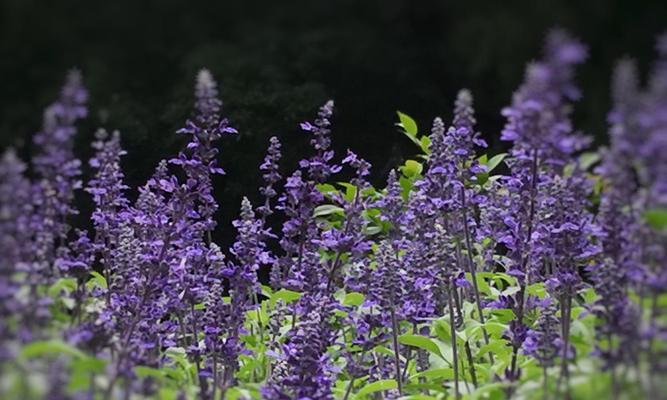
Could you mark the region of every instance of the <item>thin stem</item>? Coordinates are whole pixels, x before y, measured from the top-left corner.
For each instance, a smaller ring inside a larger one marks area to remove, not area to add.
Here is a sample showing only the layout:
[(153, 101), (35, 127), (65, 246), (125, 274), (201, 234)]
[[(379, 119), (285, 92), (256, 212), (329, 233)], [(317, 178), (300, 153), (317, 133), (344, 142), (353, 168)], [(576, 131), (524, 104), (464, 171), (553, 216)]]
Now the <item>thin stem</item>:
[[(479, 289), (476, 277), (476, 267), (473, 258), (473, 254), (468, 221), (467, 214), (467, 210), (465, 188), (462, 186), (460, 194), (461, 199), (463, 223), (466, 249), (469, 266), (469, 271), (471, 275), (474, 295), (480, 322), (483, 325), (485, 324), (485, 320), (483, 312), (483, 308)], [(489, 345), (489, 337), (486, 328), (483, 326), (482, 329), (485, 344)], [(493, 353), (489, 352), (489, 359), (492, 365), (494, 362)]]
[[(534, 218), (535, 218), (535, 203), (537, 195), (538, 161), (537, 149), (534, 148), (531, 166), (531, 180), (530, 193), (529, 216), (526, 239), (527, 241), (526, 245), (529, 249), (523, 254), (522, 265), (523, 272), (526, 270), (531, 249), (530, 249)], [(523, 324), (525, 295), (525, 282), (528, 277), (524, 277), (519, 283), (520, 289), (517, 295), (518, 299), (518, 309), (516, 315), (517, 320), (519, 324)], [(518, 351), (520, 346), (515, 345), (514, 344), (510, 370), (510, 379), (514, 380), (516, 375)]]
[[(464, 347), (465, 345), (465, 351), (468, 362), (470, 375), (472, 380), (473, 386), (477, 387), (478, 385), (475, 366), (469, 341), (466, 341)], [(459, 304), (459, 299), (458, 292), (455, 288), (452, 292), (454, 296), (454, 305), (459, 319), (463, 320), (463, 314), (461, 308)]]
[(354, 378), (352, 377), (350, 380), (350, 381), (347, 386), (345, 394), (343, 398), (343, 400), (348, 400), (352, 390), (354, 382)]
[(549, 392), (548, 391), (548, 382), (547, 367), (545, 366), (544, 365), (542, 369), (543, 371), (542, 377), (543, 381), (543, 389), (542, 398), (543, 400), (547, 400)]
[(448, 305), (450, 317), (450, 325), (451, 343), (453, 354), (453, 361), (452, 363), (454, 372), (454, 376), (455, 398), (458, 400), (460, 399), (460, 393), (458, 379), (459, 374), (458, 367), (458, 358), (457, 349), (456, 334), (453, 301), (451, 292), (452, 292), (451, 284), (448, 284)]
[[(207, 399), (207, 393), (208, 385), (205, 377), (201, 376), (200, 372), (201, 366), (201, 359), (198, 351), (195, 355), (195, 364), (200, 390), (200, 398), (203, 400)], [(192, 317), (193, 341), (195, 345), (198, 343), (199, 337), (196, 312), (194, 303), (190, 302), (190, 309)]]
[(399, 395), (402, 396), (402, 384), (400, 364), (400, 357), (398, 339), (398, 326), (393, 303), (390, 310), (392, 327), (392, 338), (394, 350), (395, 361), (396, 377)]
[(568, 363), (569, 330), (570, 320), (570, 308), (571, 297), (565, 294), (561, 296), (561, 331), (563, 343), (563, 347), (561, 361), (561, 372), (557, 382), (557, 387), (556, 391), (560, 392), (561, 381), (564, 379), (566, 385), (564, 398), (569, 400), (570, 396), (569, 374)]

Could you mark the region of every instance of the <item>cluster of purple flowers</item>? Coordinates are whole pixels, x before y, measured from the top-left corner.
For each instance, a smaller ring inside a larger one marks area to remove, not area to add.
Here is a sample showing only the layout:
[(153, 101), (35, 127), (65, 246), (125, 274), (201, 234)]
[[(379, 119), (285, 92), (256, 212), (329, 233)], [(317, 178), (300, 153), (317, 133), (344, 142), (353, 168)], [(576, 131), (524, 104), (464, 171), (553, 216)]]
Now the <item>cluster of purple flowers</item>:
[[(0, 363), (16, 361), (22, 345), (44, 339), (55, 329), (70, 344), (105, 363), (104, 397), (156, 394), (162, 383), (152, 371), (173, 366), (169, 353), (182, 352), (200, 399), (218, 399), (241, 385), (268, 399), (346, 399), (366, 381), (392, 380), (386, 395), (397, 398), (413, 388), (429, 390), (423, 381), (434, 357), (446, 358), (454, 377), (437, 381), (458, 399), (462, 391), (459, 382), (504, 381), (506, 394), (515, 394), (529, 357), (543, 370), (546, 391), (549, 369), (558, 368), (557, 392), (564, 382), (568, 396), (570, 372), (577, 356), (571, 335), (578, 301), (584, 304), (586, 314), (595, 316), (595, 352), (611, 375), (615, 391), (621, 387), (619, 368), (638, 368), (644, 357), (653, 374), (665, 370), (667, 327), (661, 297), (667, 291), (667, 233), (650, 222), (650, 215), (667, 211), (667, 36), (659, 40), (660, 59), (645, 90), (640, 87), (632, 61), (620, 62), (614, 77), (614, 107), (609, 116), (611, 140), (594, 172), (583, 151), (591, 140), (575, 130), (570, 118), (571, 104), (581, 96), (574, 82), (574, 68), (586, 59), (586, 47), (561, 30), (549, 34), (542, 59), (528, 65), (524, 81), (502, 113), (508, 119), (500, 137), (512, 144), (505, 160), (508, 174), (489, 176), (504, 155), (490, 159), (477, 153), (487, 146), (476, 128), (472, 94), (464, 89), (457, 94), (450, 124), (438, 116), (433, 122), (423, 163), (414, 162), (389, 173), (384, 190), (369, 184), (370, 164), (349, 150), (339, 162), (332, 148), (333, 101), (325, 102), (312, 122), (301, 123), (313, 150), (285, 180), (280, 172), (281, 142), (273, 136), (261, 166), (263, 203), (256, 207), (245, 197), (233, 226), (237, 232), (234, 244), (226, 252), (211, 240), (219, 205), (213, 194), (213, 177), (224, 172), (218, 163), (218, 140), (237, 132), (223, 116), (216, 82), (206, 69), (196, 76), (194, 114), (178, 132), (189, 139), (177, 156), (161, 161), (134, 197), (123, 180), (121, 134), (97, 131), (89, 164), (92, 176), (83, 184), (81, 166), (73, 151), (76, 121), (86, 116), (87, 94), (78, 71), (70, 72), (57, 102), (46, 108), (42, 130), (34, 137), (37, 150), (29, 166), (8, 149), (0, 161)], [(78, 190), (88, 193), (95, 207), (89, 231), (69, 227)], [(52, 394), (61, 393), (63, 374), (53, 373)], [(257, 277), (261, 269), (270, 269), (270, 285), (262, 287)], [(435, 339), (452, 351), (447, 357), (433, 350)], [(280, 233), (268, 227), (282, 217)], [(348, 182), (331, 184), (344, 174), (352, 177)]]

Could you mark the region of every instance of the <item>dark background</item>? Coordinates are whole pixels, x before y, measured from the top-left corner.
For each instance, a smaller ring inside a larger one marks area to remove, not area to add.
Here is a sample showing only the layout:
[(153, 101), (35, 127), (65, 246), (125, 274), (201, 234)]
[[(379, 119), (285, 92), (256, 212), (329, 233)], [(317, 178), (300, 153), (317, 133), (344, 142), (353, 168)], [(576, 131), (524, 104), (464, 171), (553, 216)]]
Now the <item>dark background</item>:
[[(521, 81), (525, 64), (538, 56), (546, 31), (557, 25), (567, 29), (590, 46), (590, 61), (581, 69), (577, 79), (585, 94), (574, 115), (577, 126), (595, 137), (598, 144), (605, 142), (608, 84), (614, 61), (627, 54), (637, 59), (644, 76), (653, 57), (654, 37), (667, 27), (667, 1), (611, 0), (561, 1), (444, 1), (354, 0), (332, 1), (204, 1), (136, 0), (132, 1), (0, 0), (0, 147), (17, 146), (25, 157), (30, 154), (30, 136), (40, 128), (41, 110), (54, 99), (67, 69), (74, 66), (82, 70), (91, 95), (91, 117), (80, 125), (76, 153), (84, 160), (90, 156), (89, 144), (97, 126), (120, 130), (128, 153), (123, 163), (130, 185), (136, 186), (146, 179), (159, 159), (174, 155), (187, 139), (174, 134), (191, 111), (193, 79), (198, 69), (207, 66), (218, 80), (226, 114), (241, 134), (223, 139), (220, 160), (228, 175), (216, 181), (217, 199), (222, 203), (220, 240), (229, 243), (228, 226), (244, 194), (255, 200), (260, 177), (257, 170), (270, 135), (281, 137), (286, 155), (284, 171), (290, 171), (307, 150), (307, 137), (296, 129), (300, 121), (312, 118), (319, 106), (329, 98), (335, 99), (334, 146), (340, 155), (349, 146), (374, 165), (372, 180), (380, 185), (389, 169), (417, 151), (394, 127), (397, 108), (413, 116), (424, 130), (436, 114), (450, 119), (452, 101), (458, 89), (467, 86), (475, 95), (479, 126), (496, 152), (504, 148), (497, 138), (503, 122), (498, 112)], [(80, 208), (90, 208), (89, 200), (80, 199)]]

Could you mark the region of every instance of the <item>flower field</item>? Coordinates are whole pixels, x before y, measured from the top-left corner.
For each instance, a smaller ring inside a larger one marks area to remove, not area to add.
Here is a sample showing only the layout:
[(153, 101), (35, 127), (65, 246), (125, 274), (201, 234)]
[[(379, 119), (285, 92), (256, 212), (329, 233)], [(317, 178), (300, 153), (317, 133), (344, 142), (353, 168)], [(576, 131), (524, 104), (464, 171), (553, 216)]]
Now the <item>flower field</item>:
[[(608, 124), (608, 145), (598, 147), (572, 123), (571, 114), (581, 94), (576, 85), (576, 67), (588, 58), (586, 46), (562, 30), (548, 34), (542, 54), (526, 66), (524, 80), (502, 112), (506, 122), (500, 136), (509, 151), (491, 155), (475, 121), (473, 93), (462, 88), (453, 100), (453, 107), (426, 128), (399, 111), (397, 129), (414, 148), (414, 158), (394, 167), (382, 188), (370, 184), (371, 165), (352, 151), (335, 155), (335, 106), (331, 100), (299, 127), (312, 148), (295, 167), (281, 163), (281, 141), (272, 136), (257, 172), (265, 182), (261, 188), (246, 188), (249, 196), (259, 190), (263, 202), (254, 205), (245, 197), (239, 206), (231, 248), (221, 248), (213, 239), (220, 199), (213, 197), (213, 177), (225, 172), (219, 150), (237, 131), (223, 113), (216, 82), (207, 69), (196, 76), (192, 115), (178, 132), (184, 144), (180, 152), (162, 160), (144, 185), (134, 188), (124, 183), (122, 134), (100, 128), (92, 145), (95, 155), (84, 164), (74, 153), (78, 122), (88, 116), (88, 95), (81, 72), (71, 70), (57, 99), (43, 113), (42, 129), (34, 135), (30, 160), (22, 160), (14, 149), (6, 149), (0, 163), (0, 399), (359, 399), (667, 399), (667, 36), (657, 39), (657, 60), (643, 84), (631, 59), (622, 59), (614, 68)], [(78, 207), (80, 197), (94, 204), (92, 214)], [(75, 226), (74, 216), (90, 221), (89, 226)]]

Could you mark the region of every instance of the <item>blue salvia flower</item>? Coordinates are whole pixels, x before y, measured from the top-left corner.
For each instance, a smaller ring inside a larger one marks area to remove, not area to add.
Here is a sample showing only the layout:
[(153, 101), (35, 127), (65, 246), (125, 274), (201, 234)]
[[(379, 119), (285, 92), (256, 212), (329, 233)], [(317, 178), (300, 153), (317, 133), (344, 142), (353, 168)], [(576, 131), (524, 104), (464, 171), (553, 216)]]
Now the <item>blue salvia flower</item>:
[(560, 335), (560, 321), (557, 315), (558, 308), (555, 300), (551, 298), (547, 298), (541, 301), (539, 316), (532, 329), (527, 332), (525, 341), (523, 343), (523, 351), (527, 354), (535, 358), (541, 367), (546, 368), (555, 365), (556, 359), (560, 353), (560, 346), (562, 339)]
[(50, 315), (48, 307), (51, 301), (46, 297), (40, 297), (37, 289), (39, 285), (51, 283), (57, 275), (55, 261), (61, 248), (65, 245), (70, 228), (67, 222), (68, 217), (77, 213), (72, 204), (76, 190), (81, 187), (80, 174), (80, 162), (74, 155), (73, 148), (76, 131), (75, 123), (87, 114), (87, 93), (82, 84), (81, 74), (77, 71), (70, 71), (57, 101), (48, 106), (44, 113), (42, 130), (35, 135), (34, 142), (37, 148), (33, 163), (37, 179), (32, 185), (30, 200), (34, 208), (29, 222), (31, 234), (31, 250), (17, 266), (19, 270), (26, 273), (26, 282), (30, 287), (30, 298), (23, 307), (25, 320), (21, 324), (20, 335), (23, 340), (31, 340), (37, 332), (37, 327), (41, 326)]
[(327, 288), (331, 289), (335, 287), (342, 264), (352, 264), (359, 268), (359, 264), (366, 261), (365, 255), (370, 251), (371, 245), (364, 231), (366, 224), (362, 213), (371, 206), (372, 201), (365, 195), (365, 191), (370, 186), (367, 180), (370, 170), (370, 164), (348, 149), (346, 158), (342, 160), (342, 165), (348, 165), (355, 170), (355, 176), (351, 181), (351, 190), (353, 194), (351, 199), (339, 194), (334, 194), (331, 199), (342, 207), (344, 214), (344, 219), (339, 226), (333, 226), (329, 229), (325, 229), (322, 233), (320, 242), (322, 247), (334, 254), (328, 266)]
[(186, 126), (177, 132), (190, 135), (190, 141), (184, 150), (180, 152), (177, 158), (171, 159), (170, 163), (181, 166), (185, 172), (187, 177), (186, 186), (195, 203), (190, 211), (198, 214), (196, 218), (201, 219), (197, 223), (197, 228), (209, 234), (215, 227), (213, 216), (219, 206), (214, 199), (211, 178), (211, 174), (223, 174), (224, 172), (218, 165), (216, 158), (219, 150), (213, 146), (224, 134), (233, 134), (238, 132), (228, 124), (228, 119), (220, 117), (222, 103), (218, 97), (217, 85), (209, 71), (204, 69), (199, 72), (195, 88), (195, 114), (193, 118), (186, 121)]
[(223, 360), (228, 379), (238, 366), (238, 357), (242, 350), (240, 339), (241, 335), (246, 333), (243, 327), (245, 316), (248, 311), (256, 308), (260, 289), (257, 273), (262, 266), (271, 264), (273, 260), (264, 240), (267, 236), (267, 232), (261, 219), (257, 219), (248, 198), (243, 198), (239, 218), (232, 223), (238, 232), (237, 238), (230, 251), (234, 257), (222, 271), (222, 275), (229, 284), (230, 305), (226, 305), (221, 309), (213, 309), (207, 311), (215, 313), (222, 311), (227, 314), (225, 319), (218, 317), (213, 320), (218, 321), (223, 321), (223, 327), (204, 323), (204, 329), (211, 332), (221, 328), (226, 337), (223, 348), (226, 356)]
[(283, 256), (277, 259), (272, 273), (274, 284), (278, 283), (282, 286), (297, 290), (316, 290), (327, 285), (326, 273), (320, 266), (320, 258), (318, 251), (320, 244), (320, 229), (313, 215), (315, 208), (323, 202), (324, 196), (316, 187), (332, 174), (340, 171), (340, 166), (332, 163), (334, 153), (330, 148), (331, 142), (330, 119), (333, 112), (333, 101), (328, 101), (320, 110), (314, 123), (305, 122), (300, 125), (303, 130), (312, 133), (311, 144), (316, 152), (311, 158), (300, 161), (300, 167), (306, 169), (307, 181), (301, 170), (295, 171), (286, 181), (283, 194), (278, 198), (277, 209), (281, 210), (288, 219), (283, 223), (280, 245), (284, 252)]
[(316, 153), (311, 158), (300, 161), (300, 167), (308, 170), (308, 176), (317, 183), (321, 183), (327, 180), (329, 176), (340, 171), (340, 167), (332, 162), (334, 156), (334, 152), (331, 148), (331, 122), (330, 120), (333, 114), (334, 106), (334, 102), (330, 99), (319, 109), (318, 116), (313, 122), (304, 122), (300, 124), (302, 131), (311, 132), (312, 136), (310, 143)]
[(262, 386), (262, 394), (264, 398), (281, 400), (296, 399), (333, 399), (331, 388), (333, 377), (333, 367), (327, 350), (333, 343), (333, 333), (331, 322), (334, 305), (333, 299), (327, 295), (315, 294), (308, 293), (301, 298), (298, 305), (299, 322), (291, 329), (285, 342), (281, 347), (278, 360), (273, 369), (272, 374), (266, 385)]
[[(537, 240), (547, 232), (551, 232), (551, 228), (544, 225), (540, 215), (546, 215), (553, 209), (554, 197), (546, 193), (552, 182), (555, 176), (562, 173), (566, 165), (572, 161), (572, 155), (588, 143), (587, 139), (573, 133), (569, 116), (568, 101), (576, 100), (579, 94), (572, 81), (575, 66), (586, 58), (586, 48), (562, 31), (556, 30), (548, 36), (543, 60), (528, 66), (524, 82), (514, 95), (511, 105), (502, 111), (508, 122), (502, 132), (502, 139), (513, 143), (507, 163), (512, 173), (502, 180), (502, 196), (496, 196), (497, 203), (490, 207), (490, 213), (498, 212), (498, 216), (486, 222), (496, 222), (502, 220), (502, 226), (485, 230), (496, 234), (498, 242), (507, 248), (508, 263), (504, 266), (510, 275), (515, 276), (519, 281), (520, 289), (513, 304), (517, 319), (511, 323), (509, 333), (514, 353), (507, 375), (510, 380), (516, 380), (518, 376), (516, 361), (517, 352), (526, 336), (526, 328), (523, 322), (527, 301), (524, 291), (525, 285), (544, 276), (543, 269), (548, 262), (543, 256), (554, 253), (547, 240)], [(569, 273), (568, 278), (576, 279)]]
[(12, 326), (12, 320), (21, 309), (19, 300), (16, 296), (21, 284), (16, 279), (18, 263), (28, 258), (32, 249), (30, 245), (31, 234), (30, 221), (33, 212), (31, 202), (31, 184), (25, 175), (26, 165), (18, 158), (13, 149), (7, 149), (0, 159), (0, 317), (0, 360), (10, 359), (12, 355), (8, 342), (14, 338), (16, 331)]
[(80, 188), (80, 162), (73, 154), (73, 138), (76, 133), (75, 122), (87, 115), (87, 93), (82, 84), (81, 74), (73, 69), (68, 75), (58, 100), (49, 106), (44, 113), (42, 130), (35, 136), (34, 141), (38, 148), (37, 153), (33, 159), (34, 168), (39, 178), (34, 187), (33, 200), (35, 204), (34, 228), (35, 232), (35, 259), (30, 268), (39, 274), (53, 275), (52, 265), (55, 255), (56, 247), (63, 244), (69, 229), (66, 220), (69, 215), (76, 213), (71, 204), (74, 198), (74, 191)]
[(266, 199), (263, 205), (257, 208), (257, 212), (261, 215), (264, 220), (273, 213), (271, 206), (271, 202), (278, 194), (274, 186), (282, 179), (282, 177), (279, 172), (279, 162), (281, 158), (281, 144), (277, 137), (274, 136), (270, 138), (270, 144), (265, 157), (260, 167), (264, 183), (264, 186), (260, 188), (260, 194)]
[[(651, 73), (647, 88), (643, 96), (642, 104), (637, 112), (637, 131), (641, 141), (635, 150), (638, 177), (642, 187), (637, 196), (637, 205), (640, 210), (664, 210), (667, 206), (667, 185), (665, 175), (667, 168), (667, 157), (663, 151), (667, 145), (667, 34), (663, 34), (658, 40), (657, 47), (659, 57)], [(657, 299), (667, 291), (667, 233), (645, 226), (642, 235), (642, 244), (643, 272), (642, 285), (653, 299)], [(646, 345), (651, 353), (649, 357), (651, 368), (663, 370), (664, 366), (659, 361), (666, 353), (654, 344), (665, 339), (667, 333), (667, 325), (662, 322), (664, 311), (657, 307), (651, 313), (650, 320), (641, 333), (648, 340)]]

